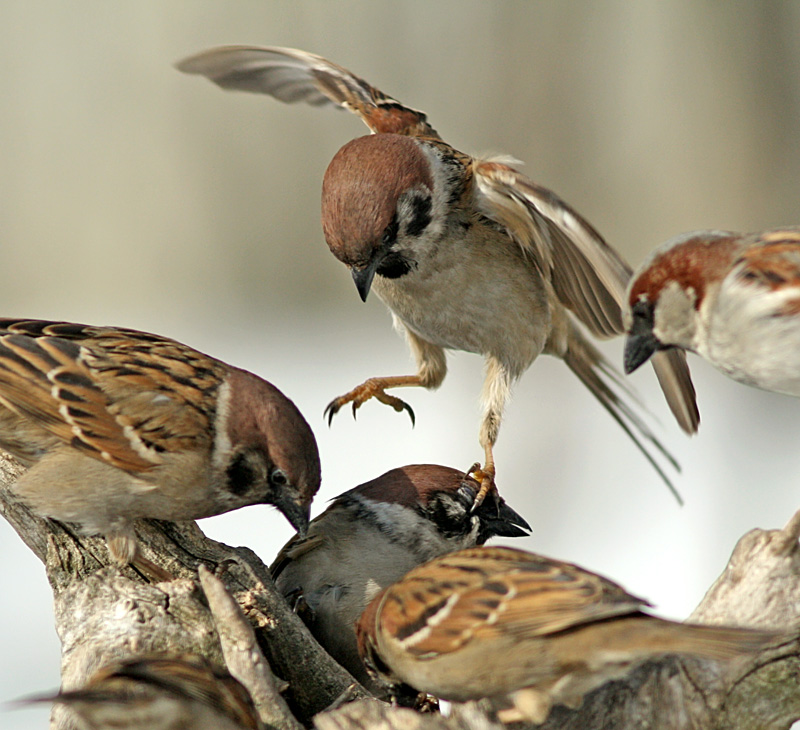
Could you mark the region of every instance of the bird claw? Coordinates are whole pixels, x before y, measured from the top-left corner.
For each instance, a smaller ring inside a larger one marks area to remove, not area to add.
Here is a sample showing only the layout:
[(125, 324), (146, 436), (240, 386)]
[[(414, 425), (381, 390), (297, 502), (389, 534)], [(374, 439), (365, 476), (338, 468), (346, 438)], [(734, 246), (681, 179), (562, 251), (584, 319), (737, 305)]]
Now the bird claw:
[(470, 511), (474, 513), (481, 505), (490, 492), (496, 492), (497, 488), (495, 482), (495, 469), (494, 464), (488, 464), (482, 468), (476, 461), (467, 472), (467, 476), (471, 476), (481, 484)]
[(369, 399), (374, 398), (398, 412), (406, 411), (411, 419), (412, 427), (415, 426), (415, 414), (410, 405), (398, 397), (386, 393), (381, 379), (369, 379), (349, 392), (332, 400), (325, 408), (324, 415), (330, 426), (334, 417), (345, 404), (351, 403), (353, 416), (355, 420), (359, 408)]

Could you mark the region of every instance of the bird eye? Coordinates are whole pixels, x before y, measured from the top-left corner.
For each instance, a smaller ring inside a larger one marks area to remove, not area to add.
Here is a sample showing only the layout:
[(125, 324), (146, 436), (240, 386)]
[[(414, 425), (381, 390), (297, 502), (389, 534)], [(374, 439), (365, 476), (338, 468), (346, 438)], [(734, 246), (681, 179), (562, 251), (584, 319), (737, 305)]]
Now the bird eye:
[(390, 222), (383, 232), (382, 241), (382, 245), (387, 248), (396, 242), (399, 229), (399, 223), (397, 213), (395, 213)]
[(279, 468), (274, 468), (270, 473), (269, 477), (269, 481), (273, 484), (279, 486), (285, 485), (289, 483), (289, 478), (283, 470)]

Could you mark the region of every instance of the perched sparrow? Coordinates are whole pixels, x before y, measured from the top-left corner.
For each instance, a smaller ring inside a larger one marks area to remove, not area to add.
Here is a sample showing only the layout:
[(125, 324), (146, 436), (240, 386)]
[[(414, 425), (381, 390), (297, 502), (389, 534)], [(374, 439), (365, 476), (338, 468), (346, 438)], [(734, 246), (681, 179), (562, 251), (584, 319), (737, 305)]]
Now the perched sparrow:
[(49, 701), (69, 705), (89, 730), (242, 730), (258, 730), (262, 727), (248, 690), (230, 675), (217, 672), (202, 658), (194, 655), (155, 655), (127, 659), (99, 669), (81, 689), (61, 692), (54, 696), (37, 698), (33, 701)]
[(756, 650), (775, 640), (778, 634), (738, 628), (680, 624), (650, 616), (640, 610), (648, 604), (609, 580), (571, 564), (509, 548), (480, 546), (445, 555), (415, 569), (373, 599), (357, 625), (359, 650), (371, 671), (387, 684), (405, 683), (439, 698), (460, 702), (489, 696), (500, 705), (510, 702), (515, 707), (506, 718), (543, 722), (552, 703), (578, 707), (584, 694), (657, 655), (686, 654), (721, 660)]
[(139, 553), (131, 521), (140, 518), (187, 520), (215, 515), (247, 505), (273, 503), (302, 534), (306, 531), (310, 503), (320, 484), (320, 466), (315, 437), (299, 411), (277, 388), (251, 373), (226, 364), (170, 339), (132, 330), (48, 321), (0, 319), (0, 446), (29, 467), (12, 489), (37, 513), (60, 521), (77, 523), (88, 533), (104, 533), (115, 560), (153, 568)]
[(764, 389), (800, 397), (800, 226), (749, 234), (715, 231), (697, 231), (676, 236), (654, 252), (633, 279), (629, 291), (632, 319), (625, 351), (625, 371), (632, 372), (656, 352), (671, 347), (696, 352), (734, 380)]
[(292, 539), (281, 551), (271, 569), (277, 586), (283, 595), (307, 609), (299, 612), (316, 638), (329, 653), (363, 684), (372, 685), (358, 654), (355, 635), (355, 623), (371, 599), (383, 588), (397, 581), (410, 569), (446, 552), (482, 544), (492, 536), (526, 536), (527, 522), (493, 493), (472, 512), (480, 484), (455, 469), (436, 465), (411, 465), (392, 470), (337, 497), (326, 511), (312, 521), (306, 539)]
[[(613, 369), (583, 333), (578, 322), (599, 338), (623, 333), (622, 311), (630, 268), (589, 223), (553, 193), (528, 179), (502, 159), (476, 159), (445, 144), (421, 112), (402, 105), (345, 69), (319, 56), (293, 49), (230, 46), (208, 50), (176, 64), (182, 72), (204, 75), (221, 87), (268, 94), (282, 101), (341, 106), (359, 115), (375, 135), (352, 140), (337, 153), (325, 173), (322, 196), (322, 225), (331, 252), (349, 267), (362, 300), (372, 288), (392, 312), (396, 327), (405, 333), (418, 365), (417, 375), (373, 378), (331, 402), (326, 410), (330, 419), (346, 402), (356, 409), (372, 396), (400, 411), (411, 407), (385, 390), (402, 386), (439, 387), (446, 375), (446, 348), (483, 354), (487, 372), (482, 395), (484, 411), (479, 435), (486, 462), (476, 474), (482, 481), (482, 495), (492, 485), (495, 471), (493, 448), (512, 385), (542, 352), (560, 357), (631, 437), (668, 482), (639, 437), (664, 450), (640, 419), (611, 387)], [(653, 363), (669, 404), (683, 430), (696, 432), (699, 420), (689, 373), (682, 352), (660, 353)]]

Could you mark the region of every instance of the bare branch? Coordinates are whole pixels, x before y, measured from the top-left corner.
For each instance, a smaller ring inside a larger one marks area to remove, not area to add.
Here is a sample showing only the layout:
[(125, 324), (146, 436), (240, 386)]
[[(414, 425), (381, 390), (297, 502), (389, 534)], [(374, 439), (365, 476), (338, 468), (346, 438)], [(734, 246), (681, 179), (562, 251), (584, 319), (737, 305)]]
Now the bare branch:
[(239, 606), (227, 591), (222, 581), (211, 574), (206, 567), (200, 564), (198, 571), (200, 582), (209, 604), (227, 667), (231, 674), (247, 687), (262, 720), (266, 724), (279, 730), (301, 730), (302, 726), (294, 717), (280, 694), (289, 685), (284, 682), (278, 683), (258, 646), (254, 631), (244, 616)]

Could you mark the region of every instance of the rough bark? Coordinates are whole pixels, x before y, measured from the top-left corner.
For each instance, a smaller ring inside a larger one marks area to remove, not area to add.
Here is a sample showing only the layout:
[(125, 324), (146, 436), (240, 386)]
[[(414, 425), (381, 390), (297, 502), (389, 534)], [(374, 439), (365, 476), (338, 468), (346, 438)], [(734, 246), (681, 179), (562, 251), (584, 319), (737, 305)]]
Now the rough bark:
[[(44, 564), (55, 596), (56, 627), (62, 642), (63, 688), (79, 687), (94, 669), (112, 659), (153, 650), (193, 651), (232, 671), (251, 691), (267, 726), (288, 730), (313, 721), (320, 730), (442, 730), (460, 728), (487, 730), (498, 727), (481, 702), (453, 708), (449, 718), (395, 707), (367, 698), (367, 692), (320, 648), (275, 590), (264, 564), (247, 548), (232, 548), (206, 538), (195, 523), (140, 522), (136, 528), (147, 557), (176, 577), (173, 581), (152, 585), (130, 568), (120, 569), (112, 563), (103, 538), (82, 536), (68, 526), (38, 518), (16, 499), (9, 488), (22, 469), (0, 453), (0, 511)], [(697, 622), (746, 624), (787, 630), (787, 641), (725, 668), (708, 662), (671, 657), (641, 667), (624, 680), (607, 684), (588, 696), (578, 710), (556, 707), (542, 728), (566, 730), (595, 728), (671, 730), (698, 728), (737, 730), (787, 728), (800, 716), (800, 644), (792, 627), (800, 626), (800, 511), (783, 530), (753, 530), (740, 539), (727, 566), (690, 619)], [(75, 727), (66, 709), (55, 709), (51, 727), (70, 730)], [(357, 700), (318, 715), (349, 690), (347, 697)]]

